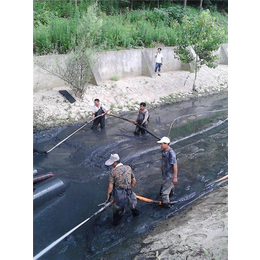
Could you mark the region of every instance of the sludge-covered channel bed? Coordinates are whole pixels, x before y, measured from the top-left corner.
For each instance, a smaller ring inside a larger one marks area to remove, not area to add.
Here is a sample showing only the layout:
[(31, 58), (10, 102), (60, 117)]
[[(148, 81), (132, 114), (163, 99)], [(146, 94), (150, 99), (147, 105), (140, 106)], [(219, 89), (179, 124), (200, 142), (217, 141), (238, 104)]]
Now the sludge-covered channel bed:
[[(120, 225), (116, 227), (111, 226), (112, 216), (112, 210), (108, 209), (82, 226), (39, 259), (101, 259), (110, 250), (134, 253), (137, 248), (121, 248), (122, 242), (144, 234), (164, 219), (172, 217), (198, 198), (211, 191), (222, 183), (215, 184), (214, 181), (227, 174), (228, 166), (228, 105), (227, 92), (221, 93), (175, 104), (167, 105), (154, 109), (147, 108), (151, 115), (149, 126), (149, 131), (160, 137), (170, 135), (171, 146), (177, 154), (178, 164), (178, 184), (175, 190), (175, 199), (179, 202), (169, 209), (139, 201), (140, 217), (133, 218), (130, 211), (127, 211)], [(132, 167), (137, 180), (137, 184), (134, 190), (138, 195), (154, 199), (158, 199), (161, 177), (160, 167), (161, 153), (155, 138), (149, 135), (139, 137), (133, 136), (134, 125), (116, 118), (107, 117), (106, 124), (106, 131), (92, 131), (89, 125), (66, 141), (47, 155), (34, 154), (34, 167), (41, 173), (50, 171), (69, 182), (69, 186), (63, 196), (58, 197), (34, 211), (34, 255), (98, 210), (98, 205), (106, 199), (109, 170), (104, 163), (109, 157), (111, 153), (119, 153), (122, 162)], [(61, 127), (38, 133), (34, 135), (34, 148), (43, 151), (48, 150), (81, 126), (79, 124), (69, 127)], [(137, 114), (128, 112), (121, 116), (134, 120)], [(172, 127), (169, 134), (171, 123)]]

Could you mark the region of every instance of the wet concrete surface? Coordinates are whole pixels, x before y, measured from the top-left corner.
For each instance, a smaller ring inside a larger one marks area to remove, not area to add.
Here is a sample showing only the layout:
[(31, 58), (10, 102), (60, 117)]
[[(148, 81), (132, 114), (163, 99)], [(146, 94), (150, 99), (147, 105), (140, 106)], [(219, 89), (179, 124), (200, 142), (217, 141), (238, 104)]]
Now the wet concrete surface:
[[(200, 197), (214, 190), (217, 186), (213, 182), (228, 173), (228, 154), (228, 103), (227, 92), (216, 94), (149, 110), (151, 117), (149, 125), (149, 130), (159, 137), (167, 136), (172, 122), (174, 122), (170, 132), (171, 146), (177, 154), (179, 171), (178, 176), (178, 184), (175, 190), (175, 200), (179, 201), (176, 205), (168, 209), (138, 201), (141, 216), (133, 218), (130, 211), (127, 211), (120, 225), (116, 227), (111, 226), (112, 216), (112, 211), (109, 209), (92, 219), (73, 233), (39, 259), (101, 259), (104, 254), (112, 249), (118, 252), (122, 252), (121, 244), (143, 235), (164, 220), (173, 217)], [(67, 180), (71, 183), (63, 196), (58, 197), (34, 211), (34, 255), (98, 210), (98, 205), (106, 199), (109, 169), (104, 163), (109, 157), (111, 153), (118, 153), (123, 163), (131, 166), (136, 176), (137, 184), (134, 190), (138, 195), (158, 200), (161, 178), (160, 166), (161, 152), (155, 138), (149, 135), (138, 137), (134, 136), (134, 125), (112, 117), (106, 117), (106, 131), (92, 131), (88, 125), (47, 155), (34, 154), (34, 167), (41, 173), (51, 171), (57, 176)], [(77, 124), (69, 127), (60, 127), (47, 131), (34, 134), (34, 148), (43, 151), (47, 151), (82, 125)], [(120, 115), (132, 120), (136, 119), (136, 114), (128, 112)], [(139, 250), (132, 248), (126, 248), (124, 254), (128, 251)]]

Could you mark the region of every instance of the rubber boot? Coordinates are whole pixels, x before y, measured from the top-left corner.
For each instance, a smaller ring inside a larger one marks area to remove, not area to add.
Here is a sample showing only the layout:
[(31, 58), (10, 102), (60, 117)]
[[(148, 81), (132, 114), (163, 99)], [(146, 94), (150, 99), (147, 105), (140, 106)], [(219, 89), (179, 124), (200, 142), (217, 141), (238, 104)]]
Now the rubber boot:
[(168, 203), (162, 203), (162, 206), (165, 208), (170, 208), (172, 206)]
[(113, 213), (113, 220), (112, 224), (113, 226), (117, 226), (120, 222), (120, 221), (123, 217), (125, 212), (125, 208), (123, 211), (118, 211)]
[(133, 217), (134, 216), (139, 216), (139, 210), (136, 208), (132, 209), (131, 209)]
[(170, 192), (169, 196), (172, 201), (174, 197), (174, 187)]
[(170, 208), (170, 206), (169, 201), (170, 203), (169, 199), (169, 195), (163, 194), (162, 197), (162, 206), (165, 208)]

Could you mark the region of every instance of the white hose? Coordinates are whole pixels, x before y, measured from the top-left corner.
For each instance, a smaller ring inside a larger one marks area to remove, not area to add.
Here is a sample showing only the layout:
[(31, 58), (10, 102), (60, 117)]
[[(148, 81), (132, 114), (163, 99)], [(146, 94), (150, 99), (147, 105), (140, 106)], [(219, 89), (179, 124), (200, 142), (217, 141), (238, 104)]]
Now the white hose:
[(59, 238), (53, 242), (48, 246), (41, 251), (35, 256), (34, 255), (33, 260), (35, 260), (42, 256), (43, 255), (51, 249), (66, 237), (71, 234), (71, 233), (77, 229), (89, 220), (96, 215), (100, 213), (112, 204), (112, 202), (108, 202), (110, 203), (105, 204), (105, 206), (103, 207), (91, 216), (85, 220), (69, 231)]

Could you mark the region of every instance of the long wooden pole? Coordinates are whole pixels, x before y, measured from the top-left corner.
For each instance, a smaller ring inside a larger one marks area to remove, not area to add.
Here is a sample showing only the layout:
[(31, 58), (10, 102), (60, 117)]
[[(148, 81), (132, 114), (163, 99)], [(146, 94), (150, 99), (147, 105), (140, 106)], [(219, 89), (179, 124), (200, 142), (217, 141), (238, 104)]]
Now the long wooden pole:
[(158, 137), (152, 133), (142, 126), (136, 123), (136, 122), (123, 117), (117, 116), (113, 114), (107, 114), (108, 116), (112, 116), (116, 118), (121, 119), (125, 121), (129, 122), (141, 128), (157, 139), (159, 140), (162, 139)]
[(47, 151), (38, 151), (35, 149), (34, 148), (34, 152), (41, 154), (46, 154), (50, 153), (50, 152), (61, 144), (75, 134), (83, 128), (88, 124), (95, 120), (96, 119), (102, 116), (104, 116), (104, 114), (100, 114), (102, 115), (99, 115), (87, 122), (81, 126), (81, 127), (76, 130), (71, 134), (57, 144), (53, 147)]

